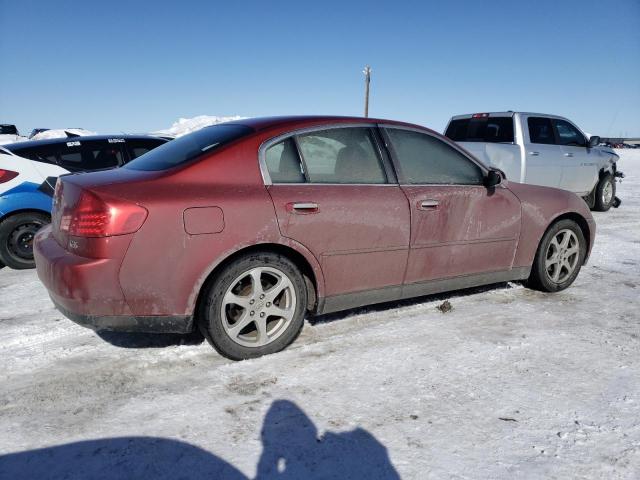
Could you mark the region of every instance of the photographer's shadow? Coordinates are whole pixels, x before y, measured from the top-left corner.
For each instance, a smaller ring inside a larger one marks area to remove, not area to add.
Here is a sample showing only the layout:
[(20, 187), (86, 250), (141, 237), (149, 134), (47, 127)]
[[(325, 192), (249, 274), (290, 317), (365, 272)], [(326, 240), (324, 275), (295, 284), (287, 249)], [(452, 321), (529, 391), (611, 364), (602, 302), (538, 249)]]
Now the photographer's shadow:
[[(0, 456), (0, 479), (36, 478), (43, 479), (172, 479), (179, 478), (221, 480), (249, 480), (242, 472), (223, 459), (197, 446), (171, 439), (148, 437), (120, 437), (79, 442)], [(320, 437), (314, 424), (300, 408), (290, 401), (280, 400), (274, 402), (266, 415), (261, 433), (263, 449), (257, 468), (256, 479), (368, 479), (399, 479), (398, 475), (390, 461), (386, 448), (369, 433), (360, 428), (344, 433), (329, 433)]]

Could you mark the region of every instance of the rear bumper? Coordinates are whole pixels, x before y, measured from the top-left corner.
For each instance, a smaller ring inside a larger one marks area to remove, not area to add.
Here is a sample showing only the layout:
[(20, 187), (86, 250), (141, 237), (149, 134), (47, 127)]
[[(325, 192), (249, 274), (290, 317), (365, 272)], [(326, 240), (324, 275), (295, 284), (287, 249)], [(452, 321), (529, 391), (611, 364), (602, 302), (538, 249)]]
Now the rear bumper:
[(66, 309), (52, 298), (54, 304), (58, 310), (71, 320), (80, 325), (96, 331), (134, 332), (155, 333), (174, 333), (185, 334), (193, 331), (193, 318), (189, 316), (100, 316), (74, 313)]
[(134, 315), (126, 301), (118, 279), (122, 258), (88, 258), (73, 254), (60, 246), (51, 234), (51, 226), (47, 226), (37, 234), (34, 244), (34, 253), (38, 276), (47, 289), (56, 308), (67, 317), (80, 325), (96, 330), (160, 333), (187, 333), (193, 330), (193, 318), (189, 316), (155, 315), (145, 316)]

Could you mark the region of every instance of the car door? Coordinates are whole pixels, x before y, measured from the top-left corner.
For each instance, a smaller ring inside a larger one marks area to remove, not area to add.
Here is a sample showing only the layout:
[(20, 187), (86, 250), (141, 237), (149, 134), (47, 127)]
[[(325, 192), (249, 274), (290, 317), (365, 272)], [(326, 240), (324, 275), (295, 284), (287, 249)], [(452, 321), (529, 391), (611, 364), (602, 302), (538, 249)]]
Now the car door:
[[(410, 231), (410, 219), (407, 200), (396, 181), (377, 139), (373, 125), (331, 126), (302, 132), (271, 141), (261, 154), (263, 170), (267, 170), (266, 177), (282, 235), (302, 244), (319, 260), (324, 274), (327, 309), (346, 308), (360, 304), (399, 298), (407, 260)], [(373, 301), (362, 301), (366, 294), (376, 296)]]
[(408, 197), (411, 215), (411, 233), (409, 259), (405, 280), (408, 290), (419, 283), (491, 272), (503, 272), (511, 269), (520, 229), (520, 201), (507, 189), (500, 185), (490, 188), (484, 187), (484, 169), (451, 144), (424, 131), (390, 126), (384, 126), (386, 144), (391, 152), (402, 189)]
[(592, 152), (592, 149), (587, 148), (587, 140), (582, 132), (575, 126), (569, 122), (563, 119), (555, 119), (553, 120), (557, 144), (559, 145), (563, 156), (562, 164), (563, 164), (560, 188), (584, 195), (588, 194), (595, 183), (597, 179), (597, 160), (593, 158), (596, 154)]
[(525, 176), (525, 183), (551, 187), (560, 187), (563, 164), (563, 153), (557, 144), (552, 119), (547, 117), (533, 116), (525, 116), (522, 123), (524, 144)]

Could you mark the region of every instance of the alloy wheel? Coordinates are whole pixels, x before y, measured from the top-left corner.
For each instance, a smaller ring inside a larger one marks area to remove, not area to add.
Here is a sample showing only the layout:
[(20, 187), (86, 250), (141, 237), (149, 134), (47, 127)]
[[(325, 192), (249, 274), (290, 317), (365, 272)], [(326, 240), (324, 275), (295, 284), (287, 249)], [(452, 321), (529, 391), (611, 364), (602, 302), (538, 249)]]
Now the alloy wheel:
[(578, 265), (580, 246), (578, 238), (572, 230), (568, 229), (562, 229), (553, 238), (549, 244), (545, 257), (545, 270), (549, 279), (555, 283), (563, 283), (572, 275)]
[(247, 347), (261, 347), (272, 342), (285, 332), (294, 317), (297, 300), (294, 287), (290, 278), (281, 270), (271, 267), (256, 267), (241, 274), (232, 281), (223, 298), (221, 308), (222, 324), (226, 333), (235, 343)]

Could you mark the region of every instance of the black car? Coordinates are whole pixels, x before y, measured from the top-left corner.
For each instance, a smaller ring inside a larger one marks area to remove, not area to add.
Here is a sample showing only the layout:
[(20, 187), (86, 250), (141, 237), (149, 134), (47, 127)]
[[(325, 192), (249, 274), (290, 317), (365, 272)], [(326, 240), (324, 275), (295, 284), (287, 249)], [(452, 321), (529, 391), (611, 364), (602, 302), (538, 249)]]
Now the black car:
[(36, 161), (58, 165), (71, 172), (80, 172), (119, 167), (168, 141), (164, 138), (140, 135), (90, 135), (21, 142), (5, 145), (4, 147), (19, 156)]

